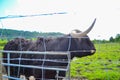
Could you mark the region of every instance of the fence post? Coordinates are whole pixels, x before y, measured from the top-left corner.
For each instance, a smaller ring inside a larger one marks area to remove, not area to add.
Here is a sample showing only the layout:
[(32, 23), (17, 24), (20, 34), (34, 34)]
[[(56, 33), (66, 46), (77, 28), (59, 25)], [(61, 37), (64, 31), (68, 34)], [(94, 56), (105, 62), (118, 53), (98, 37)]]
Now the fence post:
[(59, 77), (59, 70), (57, 70), (56, 73), (56, 80), (60, 80), (58, 79)]
[(70, 64), (71, 60), (71, 56), (69, 52), (68, 53), (67, 57), (68, 55), (68, 67), (69, 65), (68, 72), (68, 80), (71, 80), (71, 73), (70, 75), (71, 69), (70, 71), (71, 65)]
[[(7, 53), (7, 59), (8, 57), (7, 63), (10, 64), (10, 53)], [(10, 66), (8, 66), (8, 76), (10, 76)]]

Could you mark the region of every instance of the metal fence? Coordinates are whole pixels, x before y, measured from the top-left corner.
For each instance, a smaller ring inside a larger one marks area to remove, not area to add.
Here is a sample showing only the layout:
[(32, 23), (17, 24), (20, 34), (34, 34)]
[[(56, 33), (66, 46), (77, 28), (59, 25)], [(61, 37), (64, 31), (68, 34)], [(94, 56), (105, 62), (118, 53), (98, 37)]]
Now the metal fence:
[[(7, 58), (2, 58), (2, 60), (6, 60), (8, 62), (4, 63), (6, 62), (1, 62), (1, 65), (0, 66), (6, 66), (7, 68), (7, 75), (2, 75), (2, 80), (6, 79), (21, 80), (22, 80), (19, 75), (19, 77), (16, 76), (16, 77), (10, 75), (10, 68), (13, 67), (17, 67), (19, 68), (18, 73), (19, 73), (20, 68), (31, 68), (35, 69), (48, 70), (55, 70), (56, 72), (56, 78), (55, 80), (58, 80), (62, 77), (58, 75), (60, 74), (59, 73), (60, 71), (64, 71), (68, 74), (65, 75), (67, 76), (63, 78), (66, 80), (70, 80), (70, 58), (71, 60), (69, 52), (42, 52), (28, 51), (6, 51), (0, 50), (0, 54), (1, 53), (7, 54)], [(46, 58), (41, 59), (37, 59), (33, 58), (35, 59), (21, 58), (23, 57), (19, 58), (10, 58), (11, 53), (12, 55), (15, 54), (24, 54), (28, 55), (33, 54), (35, 55), (36, 53), (38, 56), (45, 55), (49, 55), (53, 56), (51, 55), (56, 55), (60, 56), (61, 55), (67, 56), (67, 59), (66, 60), (62, 59), (56, 60), (58, 59), (44, 59)], [(44, 64), (43, 64), (40, 66), (30, 65), (32, 64), (26, 65), (22, 64), (18, 63), (19, 64), (11, 63), (11, 60), (16, 60), (20, 61), (22, 60), (26, 60), (33, 61), (31, 60), (43, 61), (43, 63), (48, 61), (53, 62), (61, 63), (65, 63), (68, 65), (66, 66), (44, 66)], [(48, 80), (44, 78), (44, 73), (42, 73), (42, 78), (39, 80)], [(54, 80), (55, 79), (48, 79), (50, 80)]]

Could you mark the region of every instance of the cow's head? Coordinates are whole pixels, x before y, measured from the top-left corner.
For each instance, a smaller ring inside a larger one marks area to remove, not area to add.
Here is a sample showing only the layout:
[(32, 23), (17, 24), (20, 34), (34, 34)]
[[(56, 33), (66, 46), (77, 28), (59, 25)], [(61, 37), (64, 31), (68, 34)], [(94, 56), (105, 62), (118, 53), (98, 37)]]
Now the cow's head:
[(82, 32), (78, 30), (77, 29), (72, 31), (70, 34), (72, 36), (71, 43), (71, 50), (70, 48), (72, 55), (71, 53), (71, 57), (77, 56), (75, 57), (81, 57), (94, 54), (96, 50), (93, 44), (90, 40), (88, 36), (87, 35), (91, 30), (93, 27), (96, 21), (96, 19), (95, 19), (91, 26), (86, 30), (83, 32)]

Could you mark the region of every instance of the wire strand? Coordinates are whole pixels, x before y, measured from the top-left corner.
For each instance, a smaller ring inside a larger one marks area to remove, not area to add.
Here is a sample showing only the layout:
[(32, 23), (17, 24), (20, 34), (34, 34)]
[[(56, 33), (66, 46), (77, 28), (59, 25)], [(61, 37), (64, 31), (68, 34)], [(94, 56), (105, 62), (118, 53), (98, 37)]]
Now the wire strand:
[(67, 12), (57, 12), (55, 13), (48, 13), (40, 14), (28, 15), (10, 15), (2, 17), (0, 17), (0, 19), (5, 19), (14, 18), (18, 18), (29, 17), (42, 16), (52, 15), (63, 14), (67, 14)]

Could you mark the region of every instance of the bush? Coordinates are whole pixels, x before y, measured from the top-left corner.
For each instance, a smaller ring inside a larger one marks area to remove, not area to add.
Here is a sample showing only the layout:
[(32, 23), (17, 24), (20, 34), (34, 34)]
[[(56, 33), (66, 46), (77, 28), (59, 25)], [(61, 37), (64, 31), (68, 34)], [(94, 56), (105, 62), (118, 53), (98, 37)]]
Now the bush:
[(7, 42), (7, 40), (4, 40), (0, 39), (0, 49), (1, 51)]

